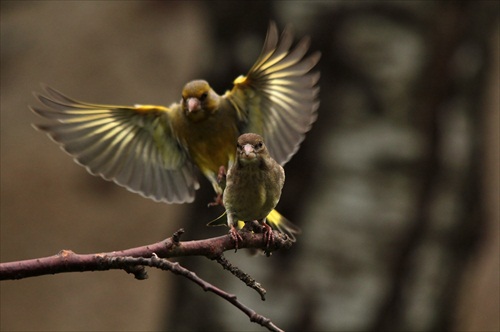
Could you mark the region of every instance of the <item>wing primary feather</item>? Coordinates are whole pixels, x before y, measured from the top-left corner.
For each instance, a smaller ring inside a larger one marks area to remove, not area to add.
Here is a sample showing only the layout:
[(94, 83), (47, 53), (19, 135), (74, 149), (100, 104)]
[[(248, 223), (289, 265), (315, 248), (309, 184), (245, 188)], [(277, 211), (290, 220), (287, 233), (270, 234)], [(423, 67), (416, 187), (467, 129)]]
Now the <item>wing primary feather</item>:
[(37, 129), (43, 131), (77, 162), (93, 175), (98, 175), (107, 180), (111, 180), (133, 192), (157, 201), (181, 203), (194, 200), (194, 192), (199, 186), (192, 166), (188, 160), (184, 150), (179, 145), (170, 128), (169, 109), (162, 106), (140, 105), (129, 107), (86, 103), (69, 97), (50, 87), (42, 85), (47, 95), (33, 94), (46, 108), (30, 106), (31, 110), (38, 115), (52, 121), (52, 123), (33, 126)]
[(267, 59), (254, 69), (263, 71), (268, 68), (272, 66), (280, 61), (288, 55), (289, 50), (293, 43), (293, 37), (294, 39), (292, 28), (288, 24), (285, 28), (281, 35), (281, 37), (278, 42), (274, 44), (274, 49), (270, 50), (270, 55)]

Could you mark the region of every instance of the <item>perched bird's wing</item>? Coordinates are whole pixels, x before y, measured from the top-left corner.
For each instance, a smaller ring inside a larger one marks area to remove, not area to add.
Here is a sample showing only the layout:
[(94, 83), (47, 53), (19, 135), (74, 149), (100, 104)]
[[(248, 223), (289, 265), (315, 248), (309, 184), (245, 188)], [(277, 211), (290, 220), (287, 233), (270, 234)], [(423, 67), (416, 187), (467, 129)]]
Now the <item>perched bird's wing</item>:
[(288, 161), (298, 149), (306, 133), (316, 119), (319, 105), (318, 97), (319, 89), (317, 85), (319, 78), (319, 72), (309, 72), (319, 62), (320, 52), (304, 57), (309, 48), (310, 42), (309, 38), (303, 38), (292, 50), (293, 34), (290, 27), (286, 27), (279, 39), (276, 24), (271, 22), (263, 49), (258, 59), (246, 76), (240, 76), (234, 82), (234, 87), (223, 96), (229, 101), (236, 110), (243, 124), (241, 132), (251, 132), (260, 134), (264, 139), (271, 155), (281, 166)]
[(30, 107), (34, 112), (43, 117), (55, 121), (49, 124), (36, 126), (36, 128), (44, 131), (80, 164), (93, 174), (98, 175), (151, 199), (172, 203), (190, 202), (194, 200), (194, 192), (199, 187), (192, 164), (184, 151), (173, 136), (169, 121), (169, 108), (159, 106), (139, 105), (132, 107), (90, 104), (74, 100), (49, 87), (45, 87), (48, 96), (36, 95), (37, 99), (49, 109)]

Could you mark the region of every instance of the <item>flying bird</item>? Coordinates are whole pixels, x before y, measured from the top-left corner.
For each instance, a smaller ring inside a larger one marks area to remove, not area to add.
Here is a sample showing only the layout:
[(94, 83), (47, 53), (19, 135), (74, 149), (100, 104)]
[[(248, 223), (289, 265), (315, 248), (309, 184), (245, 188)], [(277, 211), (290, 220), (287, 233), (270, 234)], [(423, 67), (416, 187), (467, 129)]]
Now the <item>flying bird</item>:
[[(145, 197), (158, 201), (173, 203), (192, 202), (199, 185), (195, 171), (195, 166), (209, 179), (217, 195), (216, 203), (221, 203), (224, 187), (223, 174), (235, 163), (236, 153), (235, 144), (240, 134), (252, 132), (261, 135), (268, 145), (269, 154), (282, 166), (293, 156), (317, 117), (319, 87), (317, 85), (320, 75), (318, 71), (312, 71), (320, 59), (320, 51), (307, 55), (311, 40), (306, 36), (293, 46), (294, 34), (288, 25), (279, 37), (276, 23), (271, 21), (261, 54), (247, 74), (236, 78), (231, 89), (220, 95), (213, 90), (206, 80), (192, 80), (183, 87), (181, 100), (168, 106), (146, 105), (120, 106), (89, 103), (73, 99), (52, 88), (45, 86), (46, 95), (34, 94), (45, 107), (30, 107), (35, 113), (51, 121), (34, 127), (45, 132), (81, 165), (94, 175), (98, 175)], [(294, 238), (299, 229), (273, 209), (267, 219), (269, 224)]]

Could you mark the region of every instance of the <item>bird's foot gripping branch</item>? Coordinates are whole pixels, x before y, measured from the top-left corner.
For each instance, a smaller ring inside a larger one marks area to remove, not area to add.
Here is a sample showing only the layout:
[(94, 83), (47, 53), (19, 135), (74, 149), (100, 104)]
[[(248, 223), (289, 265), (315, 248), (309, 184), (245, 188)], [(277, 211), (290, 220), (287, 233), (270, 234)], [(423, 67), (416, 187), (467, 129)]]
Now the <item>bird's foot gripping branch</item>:
[[(70, 250), (62, 250), (57, 254), (52, 256), (20, 261), (0, 263), (0, 280), (15, 280), (44, 275), (72, 272), (103, 271), (120, 269), (132, 274), (140, 281), (148, 278), (146, 268), (150, 267), (172, 272), (172, 273), (183, 276), (199, 285), (203, 290), (212, 292), (235, 306), (246, 314), (252, 322), (256, 322), (272, 331), (281, 331), (271, 320), (261, 315), (237, 300), (236, 296), (228, 293), (207, 282), (176, 262), (172, 262), (169, 258), (188, 256), (204, 256), (219, 263), (224, 269), (229, 271), (250, 287), (258, 292), (262, 300), (265, 300), (266, 290), (250, 276), (231, 264), (223, 255), (224, 251), (235, 249), (235, 242), (229, 234), (224, 236), (200, 240), (186, 241), (180, 241), (181, 236), (185, 230), (181, 229), (165, 240), (145, 246), (104, 253), (86, 254), (78, 254)], [(293, 243), (287, 236), (274, 230), (274, 241), (267, 247), (266, 235), (262, 233), (255, 233), (244, 230), (239, 232), (241, 239), (238, 243), (238, 248), (261, 249), (270, 252), (285, 248), (290, 248)]]

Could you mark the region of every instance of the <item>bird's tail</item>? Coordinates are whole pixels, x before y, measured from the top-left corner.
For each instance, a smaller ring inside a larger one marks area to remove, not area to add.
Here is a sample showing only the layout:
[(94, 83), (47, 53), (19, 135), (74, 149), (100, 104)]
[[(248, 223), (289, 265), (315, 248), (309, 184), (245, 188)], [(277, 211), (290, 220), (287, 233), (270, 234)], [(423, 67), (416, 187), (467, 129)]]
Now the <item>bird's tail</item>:
[(296, 241), (295, 235), (301, 233), (301, 229), (283, 216), (276, 210), (272, 210), (266, 219), (267, 223), (273, 228), (285, 234), (294, 242)]

